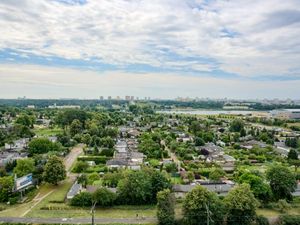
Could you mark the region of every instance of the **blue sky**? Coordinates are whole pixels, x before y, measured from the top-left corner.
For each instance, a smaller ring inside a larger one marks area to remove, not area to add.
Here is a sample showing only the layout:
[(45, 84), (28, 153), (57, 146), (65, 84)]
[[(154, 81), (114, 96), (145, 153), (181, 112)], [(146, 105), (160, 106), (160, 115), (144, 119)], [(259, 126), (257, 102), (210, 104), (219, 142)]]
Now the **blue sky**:
[(279, 0), (237, 0), (233, 1), (223, 0), (104, 0), (100, 2), (96, 0), (1, 0), (0, 5), (0, 98), (12, 98), (25, 95), (32, 98), (63, 97), (93, 98), (104, 95), (121, 96), (130, 95), (172, 98), (179, 96), (201, 97), (260, 98), (300, 98), (300, 17), (300, 0), (287, 0), (283, 2)]

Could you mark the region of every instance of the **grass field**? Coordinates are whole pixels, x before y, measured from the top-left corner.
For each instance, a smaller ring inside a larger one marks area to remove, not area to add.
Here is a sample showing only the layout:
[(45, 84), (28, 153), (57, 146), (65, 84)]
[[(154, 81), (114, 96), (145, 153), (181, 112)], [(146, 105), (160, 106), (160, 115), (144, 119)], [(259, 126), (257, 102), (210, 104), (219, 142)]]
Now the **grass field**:
[(47, 137), (48, 136), (53, 136), (61, 133), (64, 131), (61, 128), (57, 127), (55, 127), (51, 129), (52, 128), (41, 128), (35, 127), (33, 131), (34, 131), (34, 133), (38, 136), (43, 136)]

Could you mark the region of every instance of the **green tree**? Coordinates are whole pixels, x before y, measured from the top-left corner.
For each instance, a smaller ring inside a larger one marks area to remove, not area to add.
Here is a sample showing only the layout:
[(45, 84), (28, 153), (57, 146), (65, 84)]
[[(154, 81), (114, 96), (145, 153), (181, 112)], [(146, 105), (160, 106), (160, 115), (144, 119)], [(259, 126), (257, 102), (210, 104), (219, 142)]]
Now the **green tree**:
[(166, 177), (164, 174), (158, 171), (149, 168), (138, 171), (126, 171), (123, 178), (118, 182), (118, 190), (117, 192), (119, 196), (120, 201), (126, 204), (138, 205), (143, 204), (156, 203), (156, 198), (157, 192), (171, 187), (170, 181)]
[(157, 217), (160, 225), (173, 225), (175, 220), (175, 206), (176, 200), (174, 195), (168, 188), (157, 193)]
[(72, 206), (77, 206), (82, 207), (86, 206), (88, 207), (92, 205), (92, 194), (88, 192), (81, 192), (81, 193), (76, 195), (72, 198), (70, 203), (71, 203)]
[(192, 171), (188, 171), (186, 175), (186, 176), (190, 183), (194, 181), (195, 179), (195, 175)]
[(81, 183), (83, 187), (86, 187), (88, 182), (88, 178), (86, 174), (82, 174), (78, 177), (77, 181), (80, 185)]
[(80, 173), (85, 171), (89, 166), (87, 162), (83, 161), (78, 161), (75, 165), (73, 171), (76, 173)]
[(14, 181), (12, 176), (6, 176), (4, 177), (0, 177), (0, 202), (7, 202), (14, 186)]
[(225, 171), (220, 168), (214, 168), (209, 174), (209, 179), (213, 181), (220, 181), (222, 177), (224, 177), (226, 175)]
[(103, 184), (106, 186), (114, 188), (117, 187), (119, 181), (124, 177), (122, 172), (113, 172), (115, 173), (108, 172), (110, 173), (105, 173), (102, 179)]
[(89, 145), (91, 141), (91, 137), (90, 134), (84, 134), (82, 137), (82, 142), (87, 145)]
[(50, 157), (44, 168), (44, 174), (43, 172), (44, 181), (52, 184), (57, 185), (58, 183), (66, 178), (66, 170), (62, 160), (58, 157), (57, 156), (54, 156)]
[(100, 175), (97, 173), (95, 172), (88, 175), (88, 184), (92, 185), (94, 182), (100, 179)]
[(244, 184), (237, 186), (232, 189), (225, 198), (224, 201), (227, 211), (227, 224), (230, 225), (248, 225), (252, 223), (255, 219), (256, 217), (256, 209), (258, 205), (258, 203), (250, 189), (250, 186), (247, 184)]
[(106, 188), (102, 187), (102, 188), (97, 189), (95, 193), (93, 193), (93, 201), (96, 202), (96, 205), (101, 206), (112, 206), (114, 203), (116, 199), (116, 194)]
[(276, 200), (283, 199), (292, 200), (292, 192), (294, 192), (297, 184), (295, 176), (287, 167), (280, 165), (274, 165), (267, 170), (267, 179), (269, 180), (273, 195), (274, 196)]
[(204, 146), (205, 145), (205, 141), (201, 138), (199, 137), (195, 137), (195, 146)]
[(16, 123), (24, 126), (29, 128), (33, 128), (33, 125), (35, 121), (35, 117), (33, 116), (31, 116), (26, 114), (22, 114), (18, 116), (16, 120)]
[(237, 119), (233, 120), (230, 124), (230, 128), (229, 128), (231, 132), (241, 132), (244, 128), (244, 122), (240, 119)]
[(151, 181), (149, 176), (145, 176), (145, 173), (142, 171), (131, 171), (126, 174), (124, 178), (119, 181), (117, 190), (118, 196), (120, 201), (126, 204), (137, 205), (144, 204), (150, 200), (152, 196), (152, 190)]
[(224, 208), (222, 203), (216, 194), (207, 190), (207, 189), (199, 185), (195, 187), (192, 191), (187, 194), (183, 204), (183, 212), (185, 224), (190, 225), (206, 225), (209, 219), (209, 224), (214, 225), (222, 224), (224, 215)]
[(70, 134), (72, 137), (76, 135), (77, 134), (81, 133), (82, 129), (82, 123), (77, 119), (75, 119), (75, 121), (74, 119), (70, 125)]
[(298, 154), (297, 150), (293, 149), (291, 149), (288, 154), (288, 160), (298, 160)]
[(266, 183), (264, 182), (263, 178), (257, 175), (250, 172), (245, 172), (244, 174), (240, 176), (238, 181), (242, 184), (245, 183), (249, 184), (250, 186), (250, 188), (253, 193), (255, 197), (262, 201), (266, 203), (271, 200), (272, 194), (270, 186)]
[(83, 110), (73, 109), (68, 109), (61, 112), (59, 113), (56, 119), (56, 122), (60, 125), (64, 127), (68, 126), (75, 120), (79, 120), (84, 127), (85, 123), (89, 116), (88, 116), (87, 112)]
[(30, 142), (28, 146), (29, 148), (29, 153), (32, 154), (42, 154), (47, 153), (51, 151), (57, 151), (61, 150), (61, 145), (58, 143), (53, 143), (49, 140), (45, 138), (35, 138)]
[(164, 166), (166, 171), (169, 173), (173, 173), (177, 172), (177, 167), (176, 163), (172, 162), (173, 163), (168, 163)]
[(15, 168), (14, 169), (14, 173), (18, 176), (16, 177), (21, 177), (30, 173), (33, 173), (35, 170), (35, 163), (33, 159), (29, 159), (30, 158), (26, 159), (21, 159), (17, 160), (17, 164)]

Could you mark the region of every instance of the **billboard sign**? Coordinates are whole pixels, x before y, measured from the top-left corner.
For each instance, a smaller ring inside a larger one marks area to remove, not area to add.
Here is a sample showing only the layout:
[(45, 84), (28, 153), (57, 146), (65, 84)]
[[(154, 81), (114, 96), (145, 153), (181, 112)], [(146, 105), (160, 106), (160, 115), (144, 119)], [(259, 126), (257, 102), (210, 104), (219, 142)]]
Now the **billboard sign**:
[(21, 189), (25, 188), (33, 184), (33, 181), (32, 174), (27, 174), (29, 175), (26, 175), (22, 177), (15, 179), (15, 190), (17, 191)]

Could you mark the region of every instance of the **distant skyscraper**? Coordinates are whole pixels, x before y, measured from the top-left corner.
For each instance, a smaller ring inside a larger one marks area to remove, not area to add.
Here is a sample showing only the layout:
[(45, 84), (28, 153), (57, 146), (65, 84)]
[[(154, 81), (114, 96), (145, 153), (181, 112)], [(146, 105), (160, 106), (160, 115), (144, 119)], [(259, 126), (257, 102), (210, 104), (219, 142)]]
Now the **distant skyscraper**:
[(108, 96), (108, 100), (112, 100), (112, 97), (110, 96)]
[(104, 97), (102, 96), (100, 96), (100, 100), (104, 100)]
[(130, 99), (132, 102), (134, 100), (134, 96), (131, 96)]
[(130, 101), (130, 96), (125, 96), (125, 100)]

